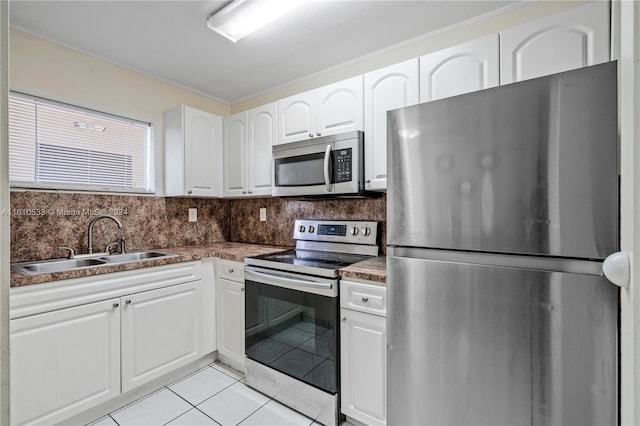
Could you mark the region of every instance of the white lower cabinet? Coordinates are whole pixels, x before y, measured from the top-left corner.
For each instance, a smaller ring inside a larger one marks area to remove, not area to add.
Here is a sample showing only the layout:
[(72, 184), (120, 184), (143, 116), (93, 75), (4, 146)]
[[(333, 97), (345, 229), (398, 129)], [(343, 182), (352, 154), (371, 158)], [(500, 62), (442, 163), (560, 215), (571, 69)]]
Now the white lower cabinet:
[(198, 281), (128, 296), (121, 299), (122, 309), (121, 321), (122, 363), (122, 391), (125, 392), (151, 380), (161, 376), (200, 357), (201, 309), (200, 282)]
[[(11, 425), (58, 423), (108, 401), (142, 384), (166, 374), (205, 355), (201, 348), (206, 345), (210, 353), (216, 335), (207, 340), (204, 333), (214, 334), (215, 330), (203, 323), (203, 312), (211, 312), (213, 308), (202, 302), (202, 289), (214, 286), (213, 279), (203, 284), (200, 261), (145, 269), (15, 288), (11, 288), (10, 329), (10, 397)], [(213, 295), (212, 289), (205, 294)]]
[(11, 424), (53, 424), (120, 394), (120, 298), (85, 305), (31, 316), (14, 320), (10, 322), (11, 378), (10, 388), (11, 408)]
[(244, 263), (219, 259), (216, 265), (216, 324), (217, 330), (216, 335), (219, 360), (240, 371), (245, 371), (245, 306)]
[(368, 425), (386, 425), (386, 287), (380, 285), (341, 281), (340, 286), (341, 306), (340, 310), (341, 324), (340, 332), (341, 370), (341, 410), (346, 416)]

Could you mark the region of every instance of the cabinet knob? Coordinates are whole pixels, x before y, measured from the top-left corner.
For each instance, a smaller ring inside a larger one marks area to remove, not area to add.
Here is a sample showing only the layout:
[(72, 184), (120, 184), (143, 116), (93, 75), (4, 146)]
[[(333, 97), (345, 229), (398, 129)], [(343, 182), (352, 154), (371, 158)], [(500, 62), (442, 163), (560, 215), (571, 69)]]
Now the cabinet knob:
[(362, 297), (361, 299), (363, 303), (367, 303), (368, 301), (368, 297)]
[(191, 189), (187, 191), (188, 194), (192, 194), (192, 190)]
[(345, 317), (343, 317), (342, 316), (341, 321), (343, 321), (343, 322), (347, 320), (347, 319), (346, 315)]
[(319, 132), (316, 133), (317, 136), (321, 136), (321, 133)]
[(129, 299), (128, 298), (125, 302), (126, 305), (130, 305), (132, 301)]
[(309, 133), (309, 137), (312, 138), (314, 136), (313, 133)]
[(371, 183), (371, 180), (367, 179), (369, 180), (366, 180), (367, 185), (368, 184)]
[(119, 307), (119, 303), (115, 302), (117, 303), (113, 303), (113, 308), (118, 308)]
[(245, 287), (242, 287), (241, 290), (243, 293), (245, 291)]
[(252, 191), (248, 191), (248, 194), (252, 194), (253, 192)]
[(232, 274), (234, 271), (234, 269), (233, 268), (229, 268), (228, 271), (228, 273)]

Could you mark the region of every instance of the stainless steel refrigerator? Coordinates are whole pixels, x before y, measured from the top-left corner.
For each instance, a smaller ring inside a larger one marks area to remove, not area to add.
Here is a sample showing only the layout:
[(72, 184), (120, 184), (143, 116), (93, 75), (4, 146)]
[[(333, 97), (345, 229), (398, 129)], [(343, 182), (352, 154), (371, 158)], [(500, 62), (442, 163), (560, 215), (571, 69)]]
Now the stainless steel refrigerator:
[(388, 115), (388, 278), (387, 403), (388, 425), (618, 425), (619, 289), (602, 276), (602, 261), (619, 247), (619, 201), (616, 63), (608, 63), (391, 111)]

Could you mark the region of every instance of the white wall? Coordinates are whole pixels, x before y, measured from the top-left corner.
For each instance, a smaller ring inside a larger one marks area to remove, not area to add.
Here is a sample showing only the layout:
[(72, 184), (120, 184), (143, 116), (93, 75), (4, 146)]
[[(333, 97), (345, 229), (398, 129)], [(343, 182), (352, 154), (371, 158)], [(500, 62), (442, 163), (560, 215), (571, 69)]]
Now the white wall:
[(163, 135), (162, 112), (180, 104), (184, 104), (222, 116), (230, 115), (230, 106), (212, 99), (94, 57), (12, 28), (10, 32), (9, 61), (9, 89), (152, 123), (155, 130), (156, 151), (155, 155), (156, 167), (156, 194), (164, 194), (163, 176), (164, 158), (163, 154), (164, 140)]
[(8, 68), (8, 35), (9, 31), (8, 10), (8, 2), (1, 0), (0, 5), (0, 425), (9, 425), (9, 419), (9, 295), (10, 279), (9, 268), (10, 250), (9, 227), (10, 216), (1, 212), (10, 210), (9, 195), (8, 164), (8, 144), (7, 121), (8, 117), (7, 106), (8, 78), (7, 74)]

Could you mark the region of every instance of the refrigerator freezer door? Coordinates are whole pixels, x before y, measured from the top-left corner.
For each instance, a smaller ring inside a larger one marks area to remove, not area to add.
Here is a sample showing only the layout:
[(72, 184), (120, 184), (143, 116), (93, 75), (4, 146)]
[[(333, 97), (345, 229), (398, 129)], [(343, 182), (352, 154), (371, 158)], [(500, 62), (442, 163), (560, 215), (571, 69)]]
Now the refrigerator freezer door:
[(608, 63), (391, 111), (388, 115), (389, 166), (388, 187), (388, 245), (547, 255), (578, 258), (603, 259), (609, 254), (618, 250), (618, 176), (616, 63)]
[(388, 265), (389, 286), (388, 329), (388, 425), (617, 425), (618, 353), (617, 320), (619, 289), (601, 276), (438, 261), (396, 256), (402, 251), (391, 247)]

